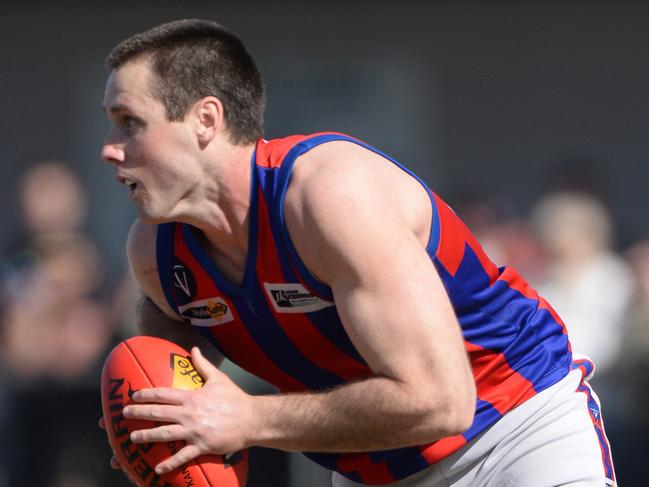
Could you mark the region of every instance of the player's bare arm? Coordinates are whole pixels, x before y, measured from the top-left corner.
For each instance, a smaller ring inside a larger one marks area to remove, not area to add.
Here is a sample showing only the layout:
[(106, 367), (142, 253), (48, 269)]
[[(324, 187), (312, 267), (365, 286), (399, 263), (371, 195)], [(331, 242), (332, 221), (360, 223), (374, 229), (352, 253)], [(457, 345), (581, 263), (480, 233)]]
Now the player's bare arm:
[(475, 405), (475, 387), (458, 325), (444, 289), (425, 250), (431, 218), (430, 202), (424, 189), (412, 178), (382, 158), (356, 145), (344, 141), (323, 145), (306, 154), (296, 166), (286, 200), (286, 215), (289, 232), (302, 258), (313, 273), (332, 288), (338, 312), (353, 343), (376, 375), (371, 378), (343, 386), (327, 393), (258, 398), (256, 407), (262, 422), (259, 431), (261, 444), (287, 449), (325, 451), (363, 451), (420, 444), (462, 432), (470, 426)]
[(124, 409), (125, 416), (156, 419), (174, 424), (135, 433), (132, 440), (139, 442), (184, 439), (189, 443), (185, 449), (159, 466), (160, 472), (174, 469), (194, 457), (209, 452), (227, 453), (253, 445), (304, 451), (364, 451), (420, 444), (459, 433), (471, 426), (475, 404), (475, 387), (456, 319), (442, 285), (424, 248), (432, 214), (425, 190), (399, 170), (396, 174), (384, 159), (347, 143), (330, 143), (305, 154), (297, 164), (286, 198), (286, 216), (290, 235), (309, 269), (333, 289), (338, 312), (350, 337), (375, 375), (325, 392), (251, 397), (245, 394), (193, 350), (196, 368), (207, 377), (206, 387), (197, 391), (151, 390), (138, 392), (134, 398), (137, 402), (157, 402), (165, 405), (141, 405)]

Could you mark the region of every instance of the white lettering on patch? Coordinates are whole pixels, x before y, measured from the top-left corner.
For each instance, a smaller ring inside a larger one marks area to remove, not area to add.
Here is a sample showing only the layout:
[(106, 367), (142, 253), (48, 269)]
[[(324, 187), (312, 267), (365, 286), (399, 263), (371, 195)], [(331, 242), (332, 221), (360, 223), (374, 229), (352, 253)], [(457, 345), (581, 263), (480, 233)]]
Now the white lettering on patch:
[(264, 283), (265, 289), (276, 312), (281, 313), (306, 313), (320, 310), (334, 305), (334, 303), (329, 301), (324, 300), (314, 295), (301, 284), (297, 283)]

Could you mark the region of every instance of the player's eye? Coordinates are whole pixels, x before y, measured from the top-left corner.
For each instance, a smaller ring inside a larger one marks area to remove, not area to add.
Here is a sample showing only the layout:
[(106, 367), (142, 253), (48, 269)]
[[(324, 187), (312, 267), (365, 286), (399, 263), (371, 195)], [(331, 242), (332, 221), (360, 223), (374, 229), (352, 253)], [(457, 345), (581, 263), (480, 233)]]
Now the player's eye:
[(138, 119), (130, 116), (125, 116), (120, 119), (120, 124), (123, 130), (127, 134), (132, 134), (134, 130), (138, 127), (139, 123)]

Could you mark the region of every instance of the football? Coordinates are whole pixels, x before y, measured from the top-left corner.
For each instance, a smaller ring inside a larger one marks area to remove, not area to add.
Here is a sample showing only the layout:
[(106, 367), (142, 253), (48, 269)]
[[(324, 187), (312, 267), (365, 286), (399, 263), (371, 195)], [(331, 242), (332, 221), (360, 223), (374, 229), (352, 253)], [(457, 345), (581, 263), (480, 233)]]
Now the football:
[(154, 387), (172, 387), (182, 389), (194, 389), (202, 387), (204, 381), (192, 364), (189, 352), (169, 341), (147, 336), (137, 336), (119, 343), (111, 352), (105, 362), (101, 379), (101, 396), (103, 415), (110, 445), (123, 470), (132, 482), (141, 487), (243, 487), (246, 483), (248, 463), (247, 450), (226, 456), (216, 455), (205, 455), (189, 462), (179, 469), (162, 475), (157, 475), (154, 470), (155, 466), (178, 451), (185, 445), (185, 441), (171, 441), (163, 443), (135, 444), (130, 439), (130, 432), (157, 426), (154, 422), (123, 418), (122, 409), (131, 402), (133, 392), (140, 389)]

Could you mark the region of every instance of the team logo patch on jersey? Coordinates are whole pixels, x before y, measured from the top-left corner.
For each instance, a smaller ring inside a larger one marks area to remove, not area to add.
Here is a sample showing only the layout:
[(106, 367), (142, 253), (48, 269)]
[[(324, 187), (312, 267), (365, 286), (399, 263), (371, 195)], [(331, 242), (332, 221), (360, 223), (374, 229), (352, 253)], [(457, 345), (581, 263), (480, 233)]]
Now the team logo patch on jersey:
[(334, 303), (321, 299), (310, 292), (302, 285), (298, 283), (264, 283), (265, 289), (276, 312), (281, 313), (303, 313), (317, 311), (334, 305)]
[(191, 271), (183, 262), (176, 258), (172, 267), (172, 284), (175, 291), (176, 295), (181, 302), (187, 302), (194, 298), (196, 291), (196, 281)]
[(181, 317), (190, 320), (193, 325), (198, 326), (211, 326), (223, 324), (235, 320), (228, 304), (221, 297), (213, 297), (211, 298), (194, 301), (178, 307)]

